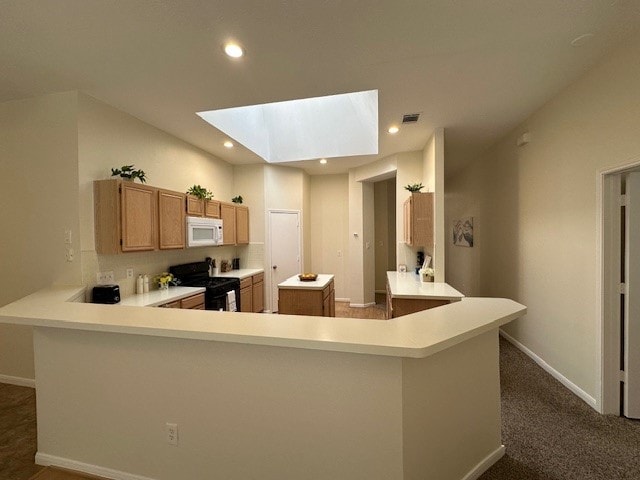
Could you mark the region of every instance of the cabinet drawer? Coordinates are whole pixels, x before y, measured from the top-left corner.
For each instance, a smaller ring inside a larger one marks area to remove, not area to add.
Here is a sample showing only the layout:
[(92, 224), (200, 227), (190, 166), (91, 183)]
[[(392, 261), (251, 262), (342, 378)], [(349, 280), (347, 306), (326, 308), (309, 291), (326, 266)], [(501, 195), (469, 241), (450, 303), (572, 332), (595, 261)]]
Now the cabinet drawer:
[(264, 273), (260, 273), (253, 275), (253, 284), (254, 284), (265, 281), (264, 280)]
[(199, 309), (204, 306), (204, 292), (199, 294), (195, 295), (181, 300), (181, 307), (184, 309)]
[(178, 301), (171, 302), (166, 304), (160, 305), (161, 308), (181, 308), (181, 303), (178, 299)]
[(242, 279), (240, 283), (240, 288), (243, 289), (251, 286), (253, 282), (251, 277), (247, 277), (249, 278)]

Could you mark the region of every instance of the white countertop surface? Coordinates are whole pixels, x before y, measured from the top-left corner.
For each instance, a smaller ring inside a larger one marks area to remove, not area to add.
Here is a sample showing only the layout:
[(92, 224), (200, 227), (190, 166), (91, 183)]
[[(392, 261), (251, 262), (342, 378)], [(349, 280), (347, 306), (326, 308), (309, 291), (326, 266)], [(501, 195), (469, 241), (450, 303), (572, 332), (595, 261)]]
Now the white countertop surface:
[(259, 273), (264, 273), (264, 269), (250, 269), (244, 268), (246, 269), (241, 269), (233, 270), (215, 275), (217, 277), (224, 277), (244, 279)]
[(121, 299), (121, 302), (116, 305), (127, 306), (144, 306), (153, 307), (161, 305), (185, 298), (196, 294), (205, 292), (205, 287), (193, 287), (171, 286), (165, 290), (153, 290), (147, 293), (132, 295)]
[(333, 274), (318, 274), (317, 280), (313, 281), (301, 281), (297, 274), (291, 277), (279, 284), (278, 283), (278, 288), (287, 289), (298, 289), (319, 290), (323, 289), (333, 280), (334, 276)]
[(0, 323), (101, 332), (112, 332), (139, 335), (263, 345), (403, 357), (421, 358), (426, 357), (505, 324), (525, 314), (526, 307), (509, 299), (489, 298), (466, 298), (461, 301), (389, 320), (383, 320), (207, 311), (90, 304), (70, 301), (81, 297), (85, 286), (47, 288), (0, 308)]
[(424, 299), (457, 301), (462, 299), (464, 295), (446, 283), (426, 282), (421, 281), (419, 275), (412, 272), (404, 272), (388, 271), (387, 278), (392, 298)]

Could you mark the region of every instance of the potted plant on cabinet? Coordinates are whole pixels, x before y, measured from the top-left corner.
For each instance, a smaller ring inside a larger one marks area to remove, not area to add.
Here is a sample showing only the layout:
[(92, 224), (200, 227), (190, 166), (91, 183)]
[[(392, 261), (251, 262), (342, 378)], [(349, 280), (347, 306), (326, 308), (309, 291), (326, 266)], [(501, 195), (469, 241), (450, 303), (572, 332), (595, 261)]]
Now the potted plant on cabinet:
[(125, 165), (119, 168), (111, 168), (111, 176), (120, 176), (123, 180), (130, 181), (134, 181), (137, 177), (141, 183), (146, 183), (146, 175), (144, 171), (140, 169), (135, 169), (133, 165)]
[(424, 188), (423, 184), (421, 182), (419, 183), (409, 184), (404, 187), (407, 190), (412, 193), (419, 193), (422, 188)]
[(188, 189), (186, 193), (190, 195), (194, 196), (202, 200), (211, 200), (213, 197), (213, 193), (207, 189), (199, 185), (194, 185)]

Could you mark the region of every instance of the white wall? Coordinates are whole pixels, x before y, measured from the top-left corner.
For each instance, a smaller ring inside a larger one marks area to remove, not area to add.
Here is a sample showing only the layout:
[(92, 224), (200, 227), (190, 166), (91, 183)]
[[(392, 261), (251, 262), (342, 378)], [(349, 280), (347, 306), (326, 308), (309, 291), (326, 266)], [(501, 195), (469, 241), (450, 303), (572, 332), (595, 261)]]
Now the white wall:
[[(600, 170), (640, 159), (640, 137), (637, 132), (640, 118), (640, 38), (636, 37), (614, 52), (582, 78), (563, 91), (446, 185), (447, 229), (451, 228), (452, 221), (462, 216), (474, 216), (474, 248), (453, 247), (451, 239), (447, 239), (447, 281), (468, 295), (507, 296), (528, 306), (528, 315), (505, 328), (508, 333), (535, 353), (589, 396), (599, 399), (599, 364), (598, 351), (599, 313), (596, 307), (596, 241), (598, 229), (596, 211), (596, 178)], [(531, 132), (531, 143), (521, 148), (516, 146), (516, 138), (525, 131)]]
[(375, 244), (375, 288), (376, 292), (386, 292), (386, 272), (392, 270), (396, 270), (395, 253), (395, 240), (396, 236), (395, 227), (395, 214), (396, 210), (395, 201), (395, 178), (374, 183)]
[(243, 199), (243, 204), (249, 208), (249, 233), (250, 245), (240, 246), (236, 249), (241, 262), (241, 268), (264, 268), (265, 262), (264, 254), (265, 238), (265, 199), (264, 164), (254, 165), (234, 165), (233, 170), (233, 196), (242, 195)]
[(336, 299), (349, 299), (348, 282), (346, 276), (346, 268), (348, 261), (348, 174), (341, 175), (333, 175), (311, 176), (310, 181), (310, 250), (311, 271), (319, 273), (330, 273), (335, 275)]
[[(76, 98), (75, 93), (59, 93), (36, 98), (9, 102), (0, 104), (0, 219), (0, 273), (0, 305), (4, 305), (53, 283), (64, 284), (80, 283), (81, 278), (78, 209)], [(2, 325), (0, 329), (0, 376), (34, 379), (32, 333), (29, 327)], [(68, 228), (72, 233), (72, 248), (76, 251), (73, 262), (66, 262), (65, 232)]]

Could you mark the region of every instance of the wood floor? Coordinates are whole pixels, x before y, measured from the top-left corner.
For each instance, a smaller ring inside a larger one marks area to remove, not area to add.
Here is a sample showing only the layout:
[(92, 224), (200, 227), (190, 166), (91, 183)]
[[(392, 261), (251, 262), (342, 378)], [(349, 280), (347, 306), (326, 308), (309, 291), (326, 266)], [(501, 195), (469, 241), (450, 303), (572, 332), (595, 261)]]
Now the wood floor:
[(374, 306), (363, 308), (350, 307), (348, 302), (336, 302), (335, 313), (336, 311), (336, 317), (347, 318), (358, 318), (378, 320), (385, 320), (386, 312), (386, 306), (383, 304), (377, 304)]

